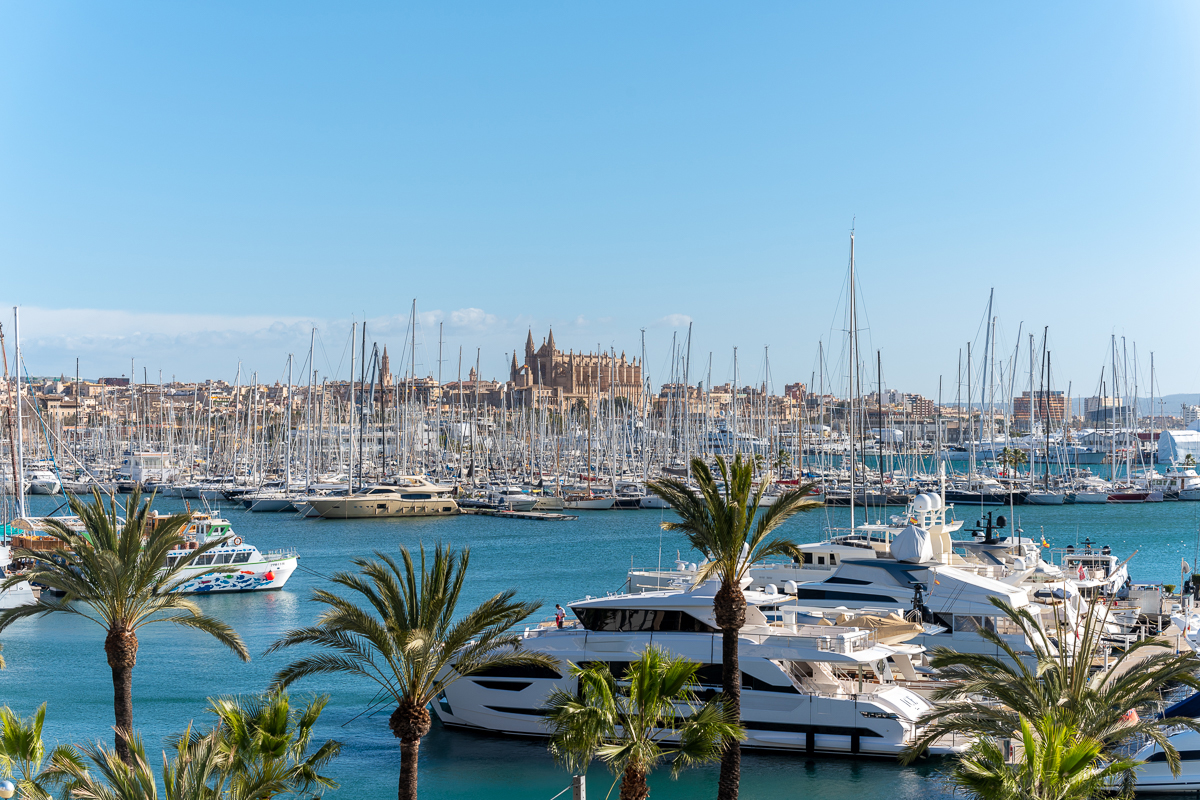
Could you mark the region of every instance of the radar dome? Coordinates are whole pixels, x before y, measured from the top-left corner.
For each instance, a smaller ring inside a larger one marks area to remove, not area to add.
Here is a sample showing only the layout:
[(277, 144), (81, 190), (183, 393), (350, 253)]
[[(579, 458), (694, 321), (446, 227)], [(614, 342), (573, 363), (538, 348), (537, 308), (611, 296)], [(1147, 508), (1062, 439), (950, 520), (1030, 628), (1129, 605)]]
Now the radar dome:
[(913, 510), (918, 513), (925, 513), (938, 510), (941, 506), (940, 496), (930, 493), (923, 493), (916, 496), (913, 501)]

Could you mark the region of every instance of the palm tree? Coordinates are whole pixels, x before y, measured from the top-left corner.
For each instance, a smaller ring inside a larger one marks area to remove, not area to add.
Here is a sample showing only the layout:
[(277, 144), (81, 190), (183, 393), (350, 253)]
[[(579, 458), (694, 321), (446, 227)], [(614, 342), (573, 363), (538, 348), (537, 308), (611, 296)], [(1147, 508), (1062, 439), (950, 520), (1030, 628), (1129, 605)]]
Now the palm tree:
[(1008, 763), (1000, 743), (990, 736), (981, 739), (959, 758), (951, 773), (951, 782), (979, 800), (1088, 800), (1102, 795), (1115, 779), (1128, 775), (1142, 762), (1121, 758), (1105, 760), (1102, 743), (1079, 732), (1069, 720), (1061, 720), (1051, 713), (1032, 722), (1021, 716), (1018, 734), (1022, 747), (1021, 757), (1014, 763)]
[[(202, 613), (198, 605), (188, 597), (170, 590), (183, 579), (183, 570), (226, 539), (210, 541), (166, 566), (168, 552), (176, 548), (189, 521), (189, 514), (175, 515), (147, 525), (151, 499), (139, 506), (141, 494), (136, 488), (128, 501), (129, 517), (122, 525), (114, 498), (107, 510), (97, 489), (90, 504), (69, 495), (70, 510), (81, 519), (85, 533), (77, 534), (57, 519), (47, 519), (47, 533), (62, 545), (52, 553), (18, 548), (13, 556), (33, 562), (28, 574), (8, 577), (0, 586), (0, 590), (24, 580), (46, 587), (37, 603), (0, 611), (0, 632), (20, 619), (57, 613), (75, 614), (96, 623), (106, 630), (105, 650), (113, 679), (116, 751), (126, 760), (132, 757), (126, 741), (133, 731), (132, 670), (136, 663), (139, 631), (148, 624), (166, 622), (210, 634), (246, 662), (250, 656), (240, 637), (225, 623)], [(230, 571), (229, 567), (217, 567), (200, 574)]]
[(547, 698), (547, 723), (553, 730), (549, 749), (573, 772), (585, 771), (592, 758), (599, 755), (621, 781), (620, 800), (644, 800), (649, 794), (647, 775), (662, 759), (670, 757), (673, 777), (687, 767), (719, 760), (727, 742), (745, 738), (744, 732), (728, 715), (718, 698), (699, 705), (695, 692), (696, 673), (700, 665), (682, 657), (673, 657), (661, 648), (650, 646), (628, 668), (622, 680), (629, 685), (618, 687), (606, 663), (584, 668), (572, 664), (571, 673), (579, 683), (578, 695), (559, 689)]
[(205, 735), (215, 739), (216, 758), (227, 781), (229, 797), (262, 800), (284, 793), (317, 797), (325, 790), (339, 788), (334, 780), (321, 774), (321, 770), (340, 754), (341, 743), (329, 739), (310, 755), (314, 727), (329, 699), (327, 695), (312, 698), (305, 706), (293, 707), (286, 691), (271, 691), (261, 696), (248, 699), (232, 697), (210, 698), (209, 710), (217, 717), (218, 723), (209, 734), (187, 732), (177, 740), (177, 746), (189, 744), (194, 748)]
[(1117, 656), (1108, 670), (1092, 671), (1092, 655), (1105, 646), (1103, 620), (1098, 613), (1088, 613), (1081, 628), (1060, 625), (1058, 639), (1066, 646), (1052, 647), (1042, 629), (1027, 608), (1015, 609), (996, 597), (991, 602), (1021, 630), (1033, 655), (1026, 661), (1005, 639), (983, 627), (977, 632), (1005, 656), (955, 652), (941, 646), (933, 651), (931, 663), (949, 683), (932, 696), (938, 707), (924, 718), (925, 730), (902, 754), (902, 762), (912, 763), (937, 739), (952, 733), (1004, 739), (1013, 736), (1024, 720), (1038, 721), (1051, 717), (1076, 731), (1081, 739), (1098, 741), (1105, 755), (1138, 738), (1151, 739), (1161, 747), (1173, 772), (1179, 772), (1179, 755), (1167, 738), (1166, 730), (1180, 725), (1200, 731), (1200, 722), (1187, 718), (1138, 717), (1137, 712), (1158, 701), (1165, 686), (1177, 683), (1200, 689), (1200, 659), (1193, 653), (1175, 654), (1166, 640), (1147, 638), (1134, 643)]
[[(99, 743), (86, 745), (80, 748), (86, 761), (72, 748), (69, 756), (57, 754), (51, 761), (50, 777), (65, 788), (62, 796), (82, 800), (158, 800), (159, 792), (155, 774), (150, 765), (140, 736), (131, 734), (126, 741), (128, 755), (124, 755)], [(221, 772), (215, 738), (205, 737), (177, 750), (174, 758), (167, 762), (165, 752), (162, 774), (165, 800), (226, 800), (225, 777)]]
[[(734, 720), (740, 720), (741, 673), (738, 656), (738, 633), (745, 624), (746, 603), (740, 584), (751, 567), (775, 556), (803, 557), (798, 545), (787, 536), (772, 535), (788, 519), (797, 513), (821, 507), (809, 498), (816, 484), (807, 483), (778, 497), (755, 521), (758, 506), (769, 484), (766, 479), (753, 491), (752, 465), (738, 453), (730, 466), (720, 455), (716, 460), (723, 488), (717, 481), (706, 463), (700, 458), (692, 458), (691, 471), (700, 492), (699, 497), (682, 481), (671, 479), (649, 482), (648, 489), (668, 503), (681, 519), (662, 523), (665, 530), (683, 532), (694, 548), (702, 552), (707, 560), (697, 573), (696, 584), (715, 578), (720, 584), (714, 599), (714, 616), (722, 635), (722, 681), (725, 706)], [(740, 775), (740, 744), (733, 742), (727, 746), (722, 758), (718, 792), (718, 800), (736, 800)]]
[(496, 666), (539, 666), (555, 668), (558, 662), (548, 655), (521, 651), (519, 637), (510, 631), (542, 606), (540, 602), (514, 602), (515, 589), (496, 594), (455, 621), (456, 608), (464, 583), (470, 555), (466, 548), (458, 554), (438, 544), (429, 563), (422, 545), (419, 577), (409, 550), (401, 547), (401, 564), (377, 550), (376, 560), (356, 559), (357, 574), (338, 572), (330, 579), (365, 602), (364, 606), (325, 590), (315, 590), (312, 600), (328, 606), (313, 626), (292, 630), (270, 647), (266, 653), (297, 645), (316, 646), (317, 651), (300, 658), (277, 673), (273, 686), (283, 688), (302, 678), (324, 674), (342, 673), (364, 677), (378, 684), (397, 703), (388, 725), (402, 747), (398, 795), (401, 800), (416, 799), (419, 744), (432, 725), (428, 705), (450, 684), (461, 677)]
[[(43, 703), (31, 718), (23, 719), (6, 706), (0, 708), (0, 777), (15, 778), (20, 797), (32, 800), (48, 800), (52, 795), (50, 787), (52, 783), (51, 776), (41, 768), (46, 755), (42, 732), (47, 704)], [(52, 751), (51, 759), (70, 759), (73, 752), (69, 747), (61, 746)]]
[(998, 464), (1014, 470), (1028, 463), (1028, 456), (1026, 451), (1011, 447), (1004, 447), (996, 460)]

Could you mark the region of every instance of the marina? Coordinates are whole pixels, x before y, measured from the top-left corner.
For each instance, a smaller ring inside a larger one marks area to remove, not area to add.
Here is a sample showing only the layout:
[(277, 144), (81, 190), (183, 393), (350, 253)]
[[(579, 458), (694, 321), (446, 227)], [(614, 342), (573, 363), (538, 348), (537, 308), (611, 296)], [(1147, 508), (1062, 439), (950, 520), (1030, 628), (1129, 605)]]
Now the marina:
[[(452, 540), (471, 547), (476, 568), (465, 597), (475, 603), (500, 587), (513, 586), (552, 605), (624, 590), (630, 563), (669, 566), (689, 548), (678, 536), (658, 529), (668, 511), (592, 512), (567, 525), (548, 527), (518, 518), (503, 522), (485, 516), (368, 520), (311, 520), (292, 514), (254, 514), (240, 507), (214, 506), (213, 512), (230, 521), (234, 530), (263, 549), (296, 548), (303, 564), (282, 590), (244, 594), (216, 594), (199, 598), (207, 612), (220, 615), (243, 634), (255, 656), (247, 665), (218, 655), (219, 646), (197, 634), (164, 630), (151, 632), (135, 677), (139, 726), (151, 741), (173, 732), (178, 720), (200, 717), (206, 694), (257, 691), (280, 665), (280, 656), (258, 656), (282, 631), (310, 620), (317, 610), (306, 598), (335, 570), (350, 568), (351, 558), (437, 540)], [(49, 698), (46, 731), (50, 742), (105, 737), (111, 725), (108, 678), (98, 632), (65, 618), (48, 618), (14, 625), (2, 637), (8, 668), (1, 674), (8, 704), (28, 708)], [(1106, 508), (1027, 507), (1020, 512), (1019, 526), (1059, 550), (1091, 537), (1128, 556), (1130, 576), (1137, 583), (1178, 583), (1180, 560), (1194, 561), (1200, 515), (1166, 503)], [(472, 781), (505, 776), (493, 795), (502, 800), (553, 795), (564, 787), (566, 774), (553, 763), (542, 742), (435, 725), (423, 750), (422, 795), (445, 800), (470, 796)], [(742, 785), (748, 797), (776, 796), (803, 787), (824, 797), (847, 798), (867, 792), (885, 792), (900, 799), (951, 796), (939, 783), (937, 762), (903, 768), (893, 762), (747, 751)], [(379, 767), (397, 762), (393, 738), (373, 714), (374, 690), (355, 681), (339, 681), (319, 732), (349, 743), (336, 769), (344, 791), (369, 798), (394, 795), (394, 771)], [(848, 528), (848, 508), (834, 508), (795, 517), (784, 530), (801, 542), (818, 545), (828, 537), (823, 528)], [(690, 772), (673, 782), (665, 773), (651, 777), (655, 797), (690, 798), (715, 781), (715, 767)], [(44, 664), (55, 664), (58, 675), (74, 687), (69, 706), (45, 694)], [(163, 514), (185, 510), (182, 498), (161, 498), (154, 504)], [(30, 512), (45, 514), (56, 507), (52, 497), (33, 497)]]

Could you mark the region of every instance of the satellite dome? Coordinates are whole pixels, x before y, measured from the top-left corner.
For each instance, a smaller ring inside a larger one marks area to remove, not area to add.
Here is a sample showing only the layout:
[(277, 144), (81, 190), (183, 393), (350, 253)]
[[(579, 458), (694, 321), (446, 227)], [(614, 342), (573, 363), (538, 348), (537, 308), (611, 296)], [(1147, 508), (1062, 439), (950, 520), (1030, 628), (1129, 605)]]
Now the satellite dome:
[(916, 496), (913, 501), (913, 510), (918, 513), (925, 513), (938, 510), (941, 506), (940, 496), (930, 493), (923, 493)]

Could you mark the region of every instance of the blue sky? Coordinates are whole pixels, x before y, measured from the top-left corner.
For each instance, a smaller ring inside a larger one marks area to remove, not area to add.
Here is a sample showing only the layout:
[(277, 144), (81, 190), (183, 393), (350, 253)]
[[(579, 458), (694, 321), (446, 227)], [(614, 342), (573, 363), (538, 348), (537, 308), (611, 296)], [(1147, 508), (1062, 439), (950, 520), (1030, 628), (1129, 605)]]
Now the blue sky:
[(856, 224), (865, 349), (881, 351), (886, 385), (933, 396), (941, 375), (951, 396), (959, 348), (972, 339), (980, 349), (988, 290), (994, 286), (1001, 352), (1015, 347), (1018, 330), (1049, 328), (1057, 383), (1080, 395), (1095, 390), (1113, 333), (1155, 357), (1159, 389), (1169, 393), (1200, 389), (1196, 339), (1200, 202), (1200, 9), (1189, 3), (938, 4), (826, 3), (63, 3), (0, 2), (0, 304), (22, 306), (27, 367), (35, 374), (73, 371), (76, 356), (85, 375), (127, 373), (129, 360), (167, 376), (232, 378), (237, 366), (278, 378), (288, 352), (304, 353), (314, 323), (324, 346), (315, 366), (326, 375), (340, 368), (351, 319), (368, 319), (370, 338), (400, 349), (413, 297), (422, 316), (418, 373), (436, 371), (438, 322), (444, 323), (448, 374), (480, 348), (484, 375), (500, 375), (531, 325), (539, 342), (551, 324), (561, 347), (637, 350), (645, 327), (651, 375), (667, 378), (671, 334), (693, 321), (692, 375), (703, 375), (710, 351), (714, 382), (731, 378), (734, 345), (742, 380), (761, 380), (766, 345), (776, 386), (813, 375), (818, 341), (832, 342), (829, 371), (839, 372), (849, 229)]

